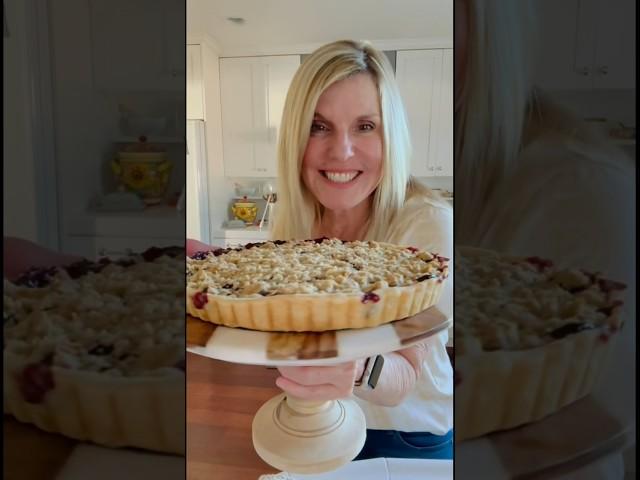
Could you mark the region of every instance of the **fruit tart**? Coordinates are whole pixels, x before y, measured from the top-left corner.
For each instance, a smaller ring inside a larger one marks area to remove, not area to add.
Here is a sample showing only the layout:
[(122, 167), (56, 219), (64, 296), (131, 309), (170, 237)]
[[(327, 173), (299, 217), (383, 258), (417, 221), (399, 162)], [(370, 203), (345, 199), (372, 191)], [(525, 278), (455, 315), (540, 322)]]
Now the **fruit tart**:
[(536, 257), (518, 257), (472, 248), (456, 249), (455, 355), (455, 382), (456, 442), (540, 420), (590, 393), (604, 370), (622, 324), (620, 313), (623, 284), (605, 279), (599, 274), (576, 269), (558, 268), (550, 261)]
[(21, 421), (31, 423), (46, 431), (60, 433), (73, 438), (113, 447), (128, 446), (173, 453), (184, 453), (184, 357), (184, 248), (150, 248), (142, 254), (115, 261), (105, 259), (95, 262), (84, 260), (65, 267), (32, 269), (13, 282), (4, 281), (4, 411)]
[(221, 325), (265, 331), (320, 331), (372, 327), (414, 315), (435, 304), (441, 293), (443, 282), (448, 277), (448, 258), (413, 248), (372, 241), (343, 241), (336, 239), (321, 238), (312, 240), (274, 241), (247, 244), (243, 247), (222, 249), (196, 253), (187, 259), (187, 312), (194, 317)]

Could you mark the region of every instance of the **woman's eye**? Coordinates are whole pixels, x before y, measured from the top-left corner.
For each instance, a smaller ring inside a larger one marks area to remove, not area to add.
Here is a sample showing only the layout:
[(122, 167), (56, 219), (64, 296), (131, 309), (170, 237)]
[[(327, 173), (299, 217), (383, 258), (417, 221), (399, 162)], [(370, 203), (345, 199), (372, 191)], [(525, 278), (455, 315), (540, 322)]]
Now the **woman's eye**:
[(311, 132), (322, 132), (327, 130), (325, 126), (324, 125), (319, 123), (313, 122), (311, 126)]
[(365, 124), (361, 124), (359, 128), (363, 131), (370, 131), (375, 129), (375, 125), (371, 123), (363, 123)]

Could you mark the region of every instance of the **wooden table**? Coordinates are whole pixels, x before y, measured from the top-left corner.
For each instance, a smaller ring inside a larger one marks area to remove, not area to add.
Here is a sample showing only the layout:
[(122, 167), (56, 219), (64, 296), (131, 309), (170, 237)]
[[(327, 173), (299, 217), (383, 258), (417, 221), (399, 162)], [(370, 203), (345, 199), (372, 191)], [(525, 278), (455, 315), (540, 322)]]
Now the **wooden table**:
[(278, 471), (259, 458), (253, 447), (251, 433), (251, 426), (255, 414), (262, 404), (282, 391), (275, 386), (275, 380), (278, 375), (277, 370), (259, 366), (250, 366), (219, 361), (188, 353), (187, 358), (187, 480), (255, 480), (262, 474)]
[(62, 467), (78, 442), (60, 435), (45, 432), (31, 425), (19, 422), (11, 416), (4, 414), (3, 425), (4, 442), (3, 449), (4, 458), (3, 467), (3, 479), (39, 480), (53, 478)]

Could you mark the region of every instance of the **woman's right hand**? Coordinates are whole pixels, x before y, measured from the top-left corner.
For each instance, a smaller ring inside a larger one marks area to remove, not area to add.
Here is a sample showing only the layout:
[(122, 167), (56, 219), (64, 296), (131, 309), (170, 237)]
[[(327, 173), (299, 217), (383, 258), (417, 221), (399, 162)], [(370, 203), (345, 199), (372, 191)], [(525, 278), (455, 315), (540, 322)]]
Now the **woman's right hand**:
[(31, 268), (61, 266), (69, 265), (75, 262), (82, 260), (82, 257), (60, 253), (46, 248), (24, 239), (15, 237), (4, 237), (3, 253), (4, 261), (3, 272), (5, 277), (12, 281), (16, 280), (20, 275)]
[(197, 252), (202, 251), (209, 251), (214, 250), (222, 247), (219, 247), (207, 244), (194, 239), (186, 239), (186, 252), (187, 256), (190, 256)]

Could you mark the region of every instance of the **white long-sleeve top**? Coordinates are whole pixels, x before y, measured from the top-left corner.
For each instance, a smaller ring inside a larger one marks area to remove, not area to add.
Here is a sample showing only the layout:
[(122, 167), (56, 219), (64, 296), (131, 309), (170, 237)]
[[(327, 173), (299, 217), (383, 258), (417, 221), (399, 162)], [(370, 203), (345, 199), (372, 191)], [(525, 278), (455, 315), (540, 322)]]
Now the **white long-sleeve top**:
[[(447, 433), (453, 426), (453, 372), (446, 348), (449, 333), (444, 331), (439, 334), (427, 339), (427, 354), (422, 366), (422, 371), (414, 389), (399, 406), (391, 407), (378, 406), (356, 397), (354, 397), (364, 412), (368, 428), (382, 430), (397, 430), (407, 432), (421, 431), (441, 435)], [(453, 294), (453, 209), (445, 203), (439, 203), (426, 198), (414, 197), (408, 200), (400, 213), (389, 227), (385, 241), (400, 245), (412, 246), (448, 257), (450, 261), (450, 274), (444, 285), (439, 307), (448, 312), (452, 312)]]

